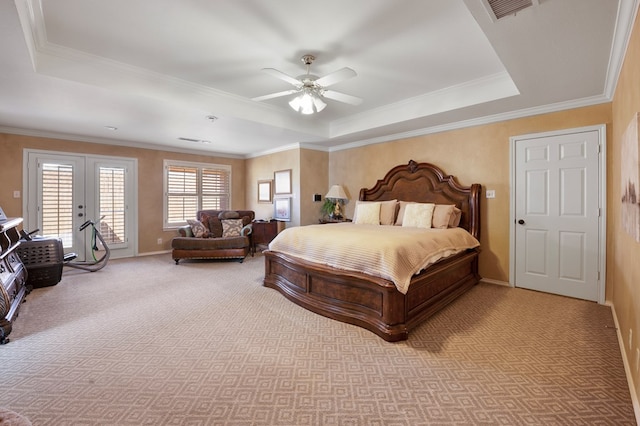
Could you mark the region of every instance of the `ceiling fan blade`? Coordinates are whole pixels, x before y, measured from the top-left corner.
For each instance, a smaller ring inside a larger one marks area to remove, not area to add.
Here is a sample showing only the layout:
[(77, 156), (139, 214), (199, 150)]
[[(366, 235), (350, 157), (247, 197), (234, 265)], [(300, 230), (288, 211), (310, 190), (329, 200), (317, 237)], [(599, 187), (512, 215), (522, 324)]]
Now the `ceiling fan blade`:
[(322, 87), (326, 87), (348, 79), (357, 76), (357, 74), (352, 68), (345, 67), (318, 79), (314, 82)]
[(262, 71), (266, 72), (266, 73), (271, 75), (282, 80), (291, 84), (297, 87), (302, 87), (303, 83), (297, 79), (286, 74), (276, 69), (272, 68), (263, 68)]
[(250, 98), (254, 101), (262, 101), (274, 98), (285, 96), (299, 92), (299, 89), (292, 89), (290, 90), (284, 91), (270, 94), (252, 98)]
[(321, 96), (341, 102), (353, 105), (360, 105), (363, 101), (362, 99), (357, 97), (338, 92), (331, 90), (324, 90)]

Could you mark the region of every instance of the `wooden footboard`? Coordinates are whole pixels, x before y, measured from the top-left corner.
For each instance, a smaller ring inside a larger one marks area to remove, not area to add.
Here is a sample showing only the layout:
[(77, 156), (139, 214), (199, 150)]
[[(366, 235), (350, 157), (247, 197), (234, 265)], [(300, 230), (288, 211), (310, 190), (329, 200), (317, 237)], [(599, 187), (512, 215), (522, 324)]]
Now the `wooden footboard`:
[(293, 302), (311, 311), (330, 318), (365, 328), (375, 333), (387, 341), (393, 342), (407, 339), (409, 331), (474, 285), (479, 281), (478, 270), (478, 250), (469, 250), (436, 263), (420, 274), (413, 278), (407, 295), (400, 293), (391, 281), (360, 273), (334, 269), (327, 266), (312, 263), (276, 252), (265, 251), (265, 273), (264, 286), (276, 289)]

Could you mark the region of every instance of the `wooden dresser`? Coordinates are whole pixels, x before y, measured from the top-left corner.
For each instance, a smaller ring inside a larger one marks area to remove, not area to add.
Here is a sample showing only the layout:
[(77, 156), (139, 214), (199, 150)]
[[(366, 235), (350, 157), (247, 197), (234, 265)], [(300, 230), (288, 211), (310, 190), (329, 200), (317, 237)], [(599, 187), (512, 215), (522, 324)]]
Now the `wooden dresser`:
[(11, 332), (12, 328), (12, 324), (18, 315), (19, 308), (28, 291), (26, 284), (27, 272), (16, 250), (20, 243), (20, 234), (18, 228), (22, 223), (22, 218), (10, 218), (0, 223), (0, 280), (1, 284), (0, 291), (0, 344), (8, 343), (8, 336)]

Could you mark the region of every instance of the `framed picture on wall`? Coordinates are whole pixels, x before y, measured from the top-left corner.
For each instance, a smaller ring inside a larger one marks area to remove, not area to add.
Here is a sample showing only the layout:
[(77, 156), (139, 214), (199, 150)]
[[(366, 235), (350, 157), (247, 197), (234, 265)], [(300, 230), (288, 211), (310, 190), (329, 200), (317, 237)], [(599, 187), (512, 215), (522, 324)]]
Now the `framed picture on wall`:
[(292, 193), (291, 173), (291, 169), (276, 171), (274, 173), (275, 191), (275, 195), (290, 194)]
[(272, 180), (258, 180), (258, 203), (272, 203)]
[(291, 198), (287, 197), (288, 198), (278, 198), (274, 199), (274, 219), (284, 221), (291, 221)]

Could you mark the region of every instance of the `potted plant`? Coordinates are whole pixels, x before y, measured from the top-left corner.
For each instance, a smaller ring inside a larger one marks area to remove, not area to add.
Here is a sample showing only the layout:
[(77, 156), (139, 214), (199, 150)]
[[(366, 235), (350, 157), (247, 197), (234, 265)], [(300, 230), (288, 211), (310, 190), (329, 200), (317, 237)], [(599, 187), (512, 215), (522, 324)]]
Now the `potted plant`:
[(324, 216), (329, 216), (330, 218), (333, 214), (335, 207), (335, 201), (331, 199), (327, 198), (325, 198), (324, 202), (321, 208), (321, 212), (322, 212)]

